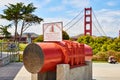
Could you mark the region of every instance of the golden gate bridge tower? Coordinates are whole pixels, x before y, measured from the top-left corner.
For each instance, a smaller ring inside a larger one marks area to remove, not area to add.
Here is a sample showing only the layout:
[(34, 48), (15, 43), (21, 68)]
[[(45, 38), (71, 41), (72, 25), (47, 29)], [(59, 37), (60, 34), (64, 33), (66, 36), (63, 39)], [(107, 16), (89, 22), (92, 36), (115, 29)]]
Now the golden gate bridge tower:
[(92, 36), (92, 8), (91, 7), (89, 8), (85, 8), (84, 13), (84, 35), (88, 35)]

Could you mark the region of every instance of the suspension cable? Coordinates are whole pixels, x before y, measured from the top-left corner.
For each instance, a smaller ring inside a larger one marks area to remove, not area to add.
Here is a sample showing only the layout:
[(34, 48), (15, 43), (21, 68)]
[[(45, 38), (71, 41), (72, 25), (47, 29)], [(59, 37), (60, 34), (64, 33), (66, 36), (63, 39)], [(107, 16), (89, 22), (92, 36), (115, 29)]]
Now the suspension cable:
[(66, 31), (70, 29), (71, 28), (81, 20), (84, 16), (81, 17), (73, 24), (68, 28), (64, 31)]
[(70, 21), (66, 24), (65, 24), (64, 28), (65, 27), (78, 17), (84, 10), (84, 9), (80, 11), (78, 15), (77, 15)]
[(94, 22), (93, 23), (93, 24), (95, 28), (99, 33), (101, 36), (102, 34), (101, 33), (96, 26)]
[(106, 34), (102, 28), (94, 12), (93, 10), (93, 14), (100, 28), (105, 36), (106, 36)]

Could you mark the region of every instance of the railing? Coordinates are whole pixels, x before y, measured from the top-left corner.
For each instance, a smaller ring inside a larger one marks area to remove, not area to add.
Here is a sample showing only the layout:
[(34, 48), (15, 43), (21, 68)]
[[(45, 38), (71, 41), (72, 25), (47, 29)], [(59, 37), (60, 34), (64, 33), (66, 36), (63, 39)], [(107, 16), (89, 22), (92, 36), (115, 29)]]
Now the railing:
[(17, 54), (19, 50), (19, 44), (18, 43), (10, 42), (3, 42), (1, 43), (0, 44), (0, 58), (2, 58), (6, 57), (10, 55), (11, 56), (13, 54)]

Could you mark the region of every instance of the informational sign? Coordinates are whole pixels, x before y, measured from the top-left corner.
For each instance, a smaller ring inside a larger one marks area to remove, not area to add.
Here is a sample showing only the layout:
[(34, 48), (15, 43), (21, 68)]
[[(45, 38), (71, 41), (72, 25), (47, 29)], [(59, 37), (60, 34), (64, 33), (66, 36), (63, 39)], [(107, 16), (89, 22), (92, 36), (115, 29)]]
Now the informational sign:
[(43, 31), (44, 37), (44, 41), (62, 41), (62, 30), (63, 26), (62, 22), (56, 22), (52, 23), (47, 23), (43, 24)]

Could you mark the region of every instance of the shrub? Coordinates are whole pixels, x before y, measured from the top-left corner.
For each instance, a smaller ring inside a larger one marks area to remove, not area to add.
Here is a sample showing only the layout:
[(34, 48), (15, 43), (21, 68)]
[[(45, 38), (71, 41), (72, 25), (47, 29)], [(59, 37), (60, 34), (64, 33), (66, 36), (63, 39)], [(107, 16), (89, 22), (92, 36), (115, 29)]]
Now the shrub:
[(105, 52), (100, 52), (94, 55), (93, 56), (92, 60), (95, 61), (108, 61), (109, 56), (114, 56), (117, 61), (120, 62), (120, 52), (110, 51), (112, 50)]
[(108, 59), (108, 55), (104, 52), (100, 52), (96, 54), (98, 62), (99, 61), (107, 61)]
[(112, 50), (110, 50), (105, 53), (109, 56), (115, 56), (116, 52)]
[(116, 58), (119, 63), (120, 61), (120, 52), (116, 52), (115, 57)]
[(27, 45), (27, 44), (20, 43), (19, 46), (19, 51), (23, 51)]
[(92, 61), (98, 61), (98, 56), (94, 55), (93, 54)]

